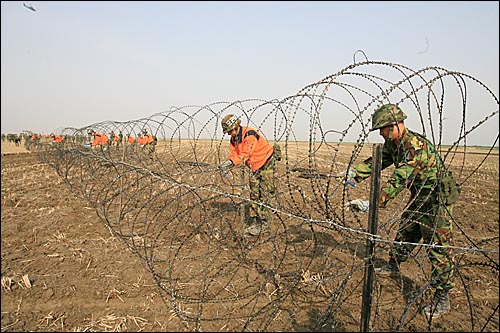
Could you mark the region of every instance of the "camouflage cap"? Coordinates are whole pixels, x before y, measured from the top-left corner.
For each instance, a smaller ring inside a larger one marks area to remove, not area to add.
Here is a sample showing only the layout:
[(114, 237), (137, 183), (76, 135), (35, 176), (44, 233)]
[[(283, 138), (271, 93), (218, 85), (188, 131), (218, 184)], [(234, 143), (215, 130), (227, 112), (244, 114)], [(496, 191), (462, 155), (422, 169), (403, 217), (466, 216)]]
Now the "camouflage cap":
[(232, 114), (228, 114), (222, 119), (221, 123), (223, 131), (224, 134), (228, 133), (232, 130), (240, 125), (241, 121), (241, 120), (236, 117), (236, 116)]
[(386, 126), (397, 124), (398, 122), (402, 121), (407, 118), (406, 114), (395, 104), (385, 104), (377, 109), (373, 114), (372, 119), (372, 127), (370, 131), (376, 130)]

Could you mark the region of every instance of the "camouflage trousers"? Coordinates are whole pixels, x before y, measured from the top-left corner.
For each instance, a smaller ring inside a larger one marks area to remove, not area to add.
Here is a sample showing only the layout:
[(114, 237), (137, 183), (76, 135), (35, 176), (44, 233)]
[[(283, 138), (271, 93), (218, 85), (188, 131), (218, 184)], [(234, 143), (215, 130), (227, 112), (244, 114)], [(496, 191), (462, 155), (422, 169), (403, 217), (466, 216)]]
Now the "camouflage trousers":
[(265, 166), (252, 173), (251, 173), (249, 182), (250, 190), (250, 199), (252, 200), (249, 214), (251, 218), (255, 217), (261, 220), (268, 220), (270, 216), (268, 208), (258, 204), (257, 201), (269, 206), (275, 195), (275, 188), (273, 176), (275, 163), (275, 159), (273, 155), (270, 162)]
[[(452, 250), (447, 246), (453, 246), (451, 216), (453, 206), (441, 204), (436, 197), (432, 196), (424, 199), (416, 198), (402, 215), (402, 219), (400, 223), (395, 242), (401, 242), (418, 243), (422, 238), (425, 244), (441, 246), (439, 247), (426, 247), (426, 251), (432, 265), (431, 280), (431, 286), (438, 289), (449, 290), (455, 286), (454, 279), (454, 261), (452, 255)], [(393, 246), (390, 252), (390, 256), (396, 259), (397, 263), (405, 262), (410, 254), (416, 246), (412, 244), (402, 244)]]
[(155, 151), (156, 144), (152, 143), (151, 143), (147, 145), (148, 151), (148, 153), (149, 155), (153, 155)]
[(142, 149), (144, 155), (150, 158), (154, 158), (153, 157), (155, 150), (155, 144), (150, 143), (143, 146)]

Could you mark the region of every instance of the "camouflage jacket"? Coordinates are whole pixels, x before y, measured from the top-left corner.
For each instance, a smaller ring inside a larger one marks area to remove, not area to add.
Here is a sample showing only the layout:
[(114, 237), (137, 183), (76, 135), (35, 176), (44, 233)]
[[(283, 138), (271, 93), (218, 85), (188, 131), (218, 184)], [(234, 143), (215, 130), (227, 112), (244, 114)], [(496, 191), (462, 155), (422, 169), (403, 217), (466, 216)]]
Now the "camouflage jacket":
[[(421, 135), (406, 129), (406, 133), (397, 147), (391, 140), (386, 140), (383, 147), (382, 154), (382, 170), (392, 165), (395, 166), (394, 172), (389, 179), (386, 187), (382, 189), (380, 198), (379, 207), (384, 207), (402, 191), (406, 187), (411, 191), (412, 197), (416, 195), (427, 195), (436, 188), (438, 176), (443, 169), (443, 164), (433, 145), (425, 138)], [(354, 179), (358, 182), (369, 177), (372, 169), (372, 159), (371, 157), (354, 167), (357, 175)]]

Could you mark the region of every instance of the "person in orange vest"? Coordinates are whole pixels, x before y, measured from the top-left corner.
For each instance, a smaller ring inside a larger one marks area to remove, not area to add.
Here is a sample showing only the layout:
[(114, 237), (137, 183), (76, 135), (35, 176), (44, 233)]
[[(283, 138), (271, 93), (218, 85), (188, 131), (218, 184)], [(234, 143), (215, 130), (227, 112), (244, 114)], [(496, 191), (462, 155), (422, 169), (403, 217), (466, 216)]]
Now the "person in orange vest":
[(144, 138), (141, 133), (138, 134), (137, 142), (142, 148), (144, 145)]
[(51, 135), (51, 139), (52, 138), (54, 143), (62, 143), (64, 139), (64, 136), (55, 135), (53, 132)]
[(153, 154), (155, 150), (156, 142), (157, 142), (153, 136), (144, 128), (142, 131), (143, 135), (143, 141), (142, 146), (145, 148), (147, 148), (147, 153), (150, 158), (152, 158), (152, 154)]
[(136, 140), (134, 140), (136, 139), (129, 134), (131, 133), (127, 133), (126, 136), (126, 142), (129, 144), (134, 144)]
[(136, 139), (128, 133), (126, 135), (126, 147), (127, 151), (129, 148), (132, 153), (136, 144)]
[(138, 136), (137, 140), (137, 144), (139, 145), (141, 149), (140, 152), (142, 153), (144, 152), (144, 148), (146, 144), (146, 138), (141, 134), (143, 133), (139, 133)]
[(108, 151), (108, 145), (109, 139), (107, 135), (103, 133), (99, 133), (93, 130), (89, 130), (89, 134), (93, 136), (93, 141), (91, 142), (91, 146), (92, 148), (97, 147), (101, 147), (101, 148), (104, 152)]
[(40, 136), (38, 134), (34, 133), (31, 137), (31, 141), (34, 142), (39, 142), (40, 140)]
[(119, 137), (113, 132), (115, 131), (111, 131), (110, 134), (110, 139), (108, 143), (110, 146), (114, 145), (118, 146)]
[(249, 213), (250, 218), (246, 232), (252, 236), (257, 236), (266, 228), (269, 217), (269, 212), (267, 207), (257, 204), (260, 202), (268, 206), (274, 197), (275, 189), (273, 178), (274, 167), (277, 159), (274, 148), (259, 131), (253, 128), (241, 125), (241, 120), (232, 114), (228, 114), (221, 121), (223, 133), (231, 135), (230, 144), (230, 154), (229, 159), (219, 165), (220, 169), (225, 170), (241, 164), (243, 157), (246, 166), (251, 169), (250, 183), (249, 181), (251, 205)]

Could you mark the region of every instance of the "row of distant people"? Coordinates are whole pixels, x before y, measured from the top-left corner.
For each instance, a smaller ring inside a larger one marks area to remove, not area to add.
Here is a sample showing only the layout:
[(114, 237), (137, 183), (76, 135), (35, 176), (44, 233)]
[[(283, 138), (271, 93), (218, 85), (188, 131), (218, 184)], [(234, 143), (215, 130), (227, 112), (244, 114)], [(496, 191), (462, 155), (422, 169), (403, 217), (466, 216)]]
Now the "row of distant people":
[(1, 136), (2, 141), (14, 142), (15, 143), (20, 142), (23, 140), (29, 140), (34, 141), (38, 140), (43, 137), (44, 138), (51, 138), (54, 134), (49, 135), (47, 134), (43, 135), (35, 133), (31, 134), (25, 133), (15, 134), (17, 133), (10, 133), (6, 134), (2, 133)]
[[(123, 140), (123, 135), (121, 130), (117, 136), (112, 130), (109, 137), (104, 133), (100, 133), (90, 129), (87, 133), (93, 137), (93, 141), (88, 144), (92, 147), (108, 145), (108, 146), (114, 143), (119, 146)], [(149, 133), (144, 128), (141, 133), (138, 134), (137, 140), (127, 132), (126, 137), (126, 143), (130, 144), (134, 144), (136, 143), (142, 146), (153, 144), (153, 145), (157, 143), (157, 138)]]
[[(117, 136), (112, 130), (109, 136), (103, 133), (100, 133), (90, 129), (87, 133), (93, 137), (93, 141), (87, 144), (92, 147), (104, 145), (112, 145), (113, 143), (117, 145), (121, 144), (123, 141), (123, 135), (121, 130)], [(144, 129), (138, 136), (137, 140), (127, 132), (126, 137), (126, 142), (130, 144), (136, 143), (140, 145), (147, 145), (152, 143), (156, 143), (157, 140), (156, 137), (147, 132), (148, 131)], [(52, 133), (49, 135), (44, 135), (43, 137), (47, 138), (51, 138), (53, 142), (57, 143), (61, 143), (65, 140), (65, 136)], [(34, 142), (39, 141), (42, 136), (35, 133), (31, 135), (30, 140)]]
[(44, 134), (46, 135), (36, 134), (38, 133), (33, 133), (30, 137), (29, 135), (29, 140), (33, 142), (39, 142), (41, 138), (47, 139), (51, 139), (54, 141), (52, 142), (57, 142), (59, 143), (64, 141), (65, 137), (66, 136), (61, 135), (57, 135), (53, 133), (49, 134), (51, 135)]

